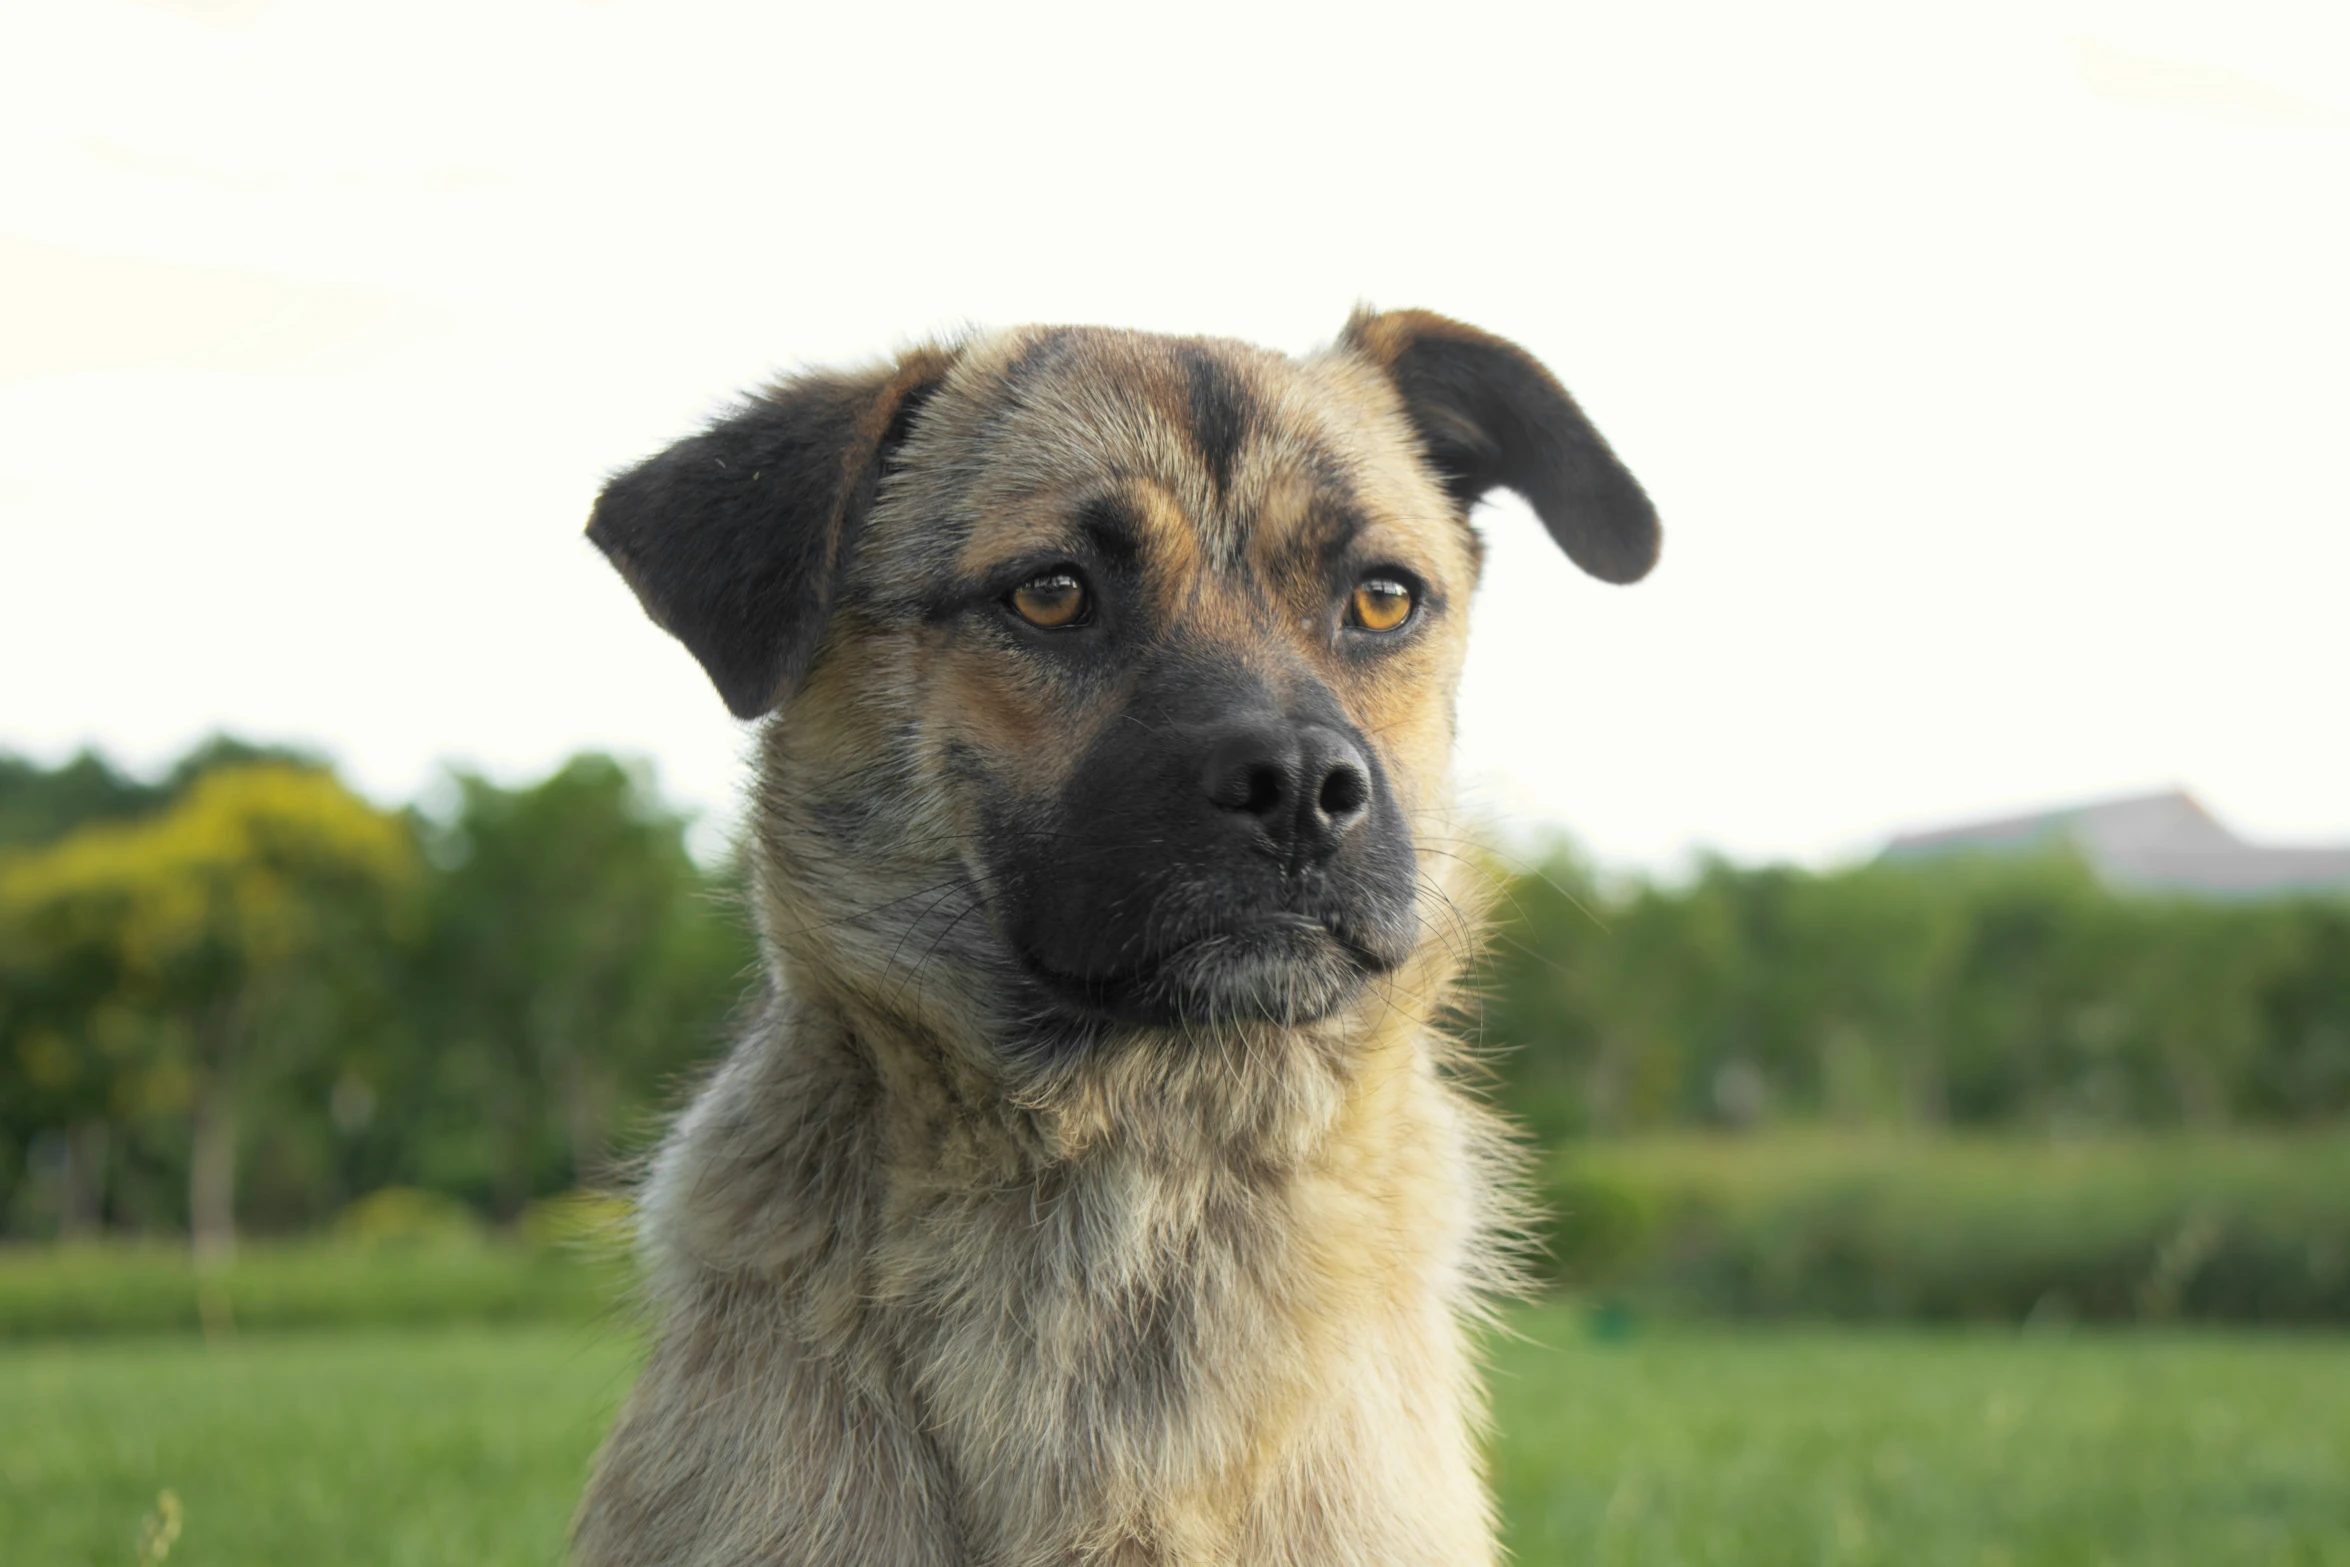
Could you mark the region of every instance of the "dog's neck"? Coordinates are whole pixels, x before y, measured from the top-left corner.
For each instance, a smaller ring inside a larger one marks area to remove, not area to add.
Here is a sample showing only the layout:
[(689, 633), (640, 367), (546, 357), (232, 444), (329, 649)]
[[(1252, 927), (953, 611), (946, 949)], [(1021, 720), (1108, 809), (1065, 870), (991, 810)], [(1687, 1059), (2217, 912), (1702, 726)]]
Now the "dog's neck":
[[(1450, 1043), (1439, 1022), (1469, 954), (1461, 940), (1429, 940), (1403, 970), (1371, 979), (1348, 1007), (1309, 1023), (1101, 1029), (1083, 1049), (1044, 1048), (987, 1004), (945, 1009), (901, 983), (843, 983), (842, 927), (789, 926), (773, 912), (789, 885), (770, 865), (759, 879), (772, 961), (767, 1000), (713, 1084), (672, 1135), (645, 1194), (671, 1265), (791, 1271), (793, 1248), (895, 1221), (879, 1210), (857, 1217), (857, 1192), (1072, 1192), (1108, 1176), (1154, 1181), (1173, 1171), (1261, 1183), (1355, 1158), (1345, 1141), (1377, 1100), (1442, 1073)], [(1474, 900), (1463, 886), (1435, 889), (1455, 911)], [(970, 1000), (969, 985), (944, 990)]]
[(924, 1016), (877, 1002), (872, 991), (822, 985), (808, 971), (785, 968), (780, 982), (802, 1024), (842, 1043), (836, 1066), (866, 1083), (909, 1137), (888, 1159), (907, 1166), (976, 1161), (998, 1180), (1056, 1179), (1071, 1165), (1107, 1159), (1185, 1168), (1289, 1165), (1309, 1157), (1330, 1133), (1361, 1076), (1395, 1069), (1424, 1046), (1433, 1018), (1386, 981), (1374, 981), (1354, 1004), (1329, 1017), (1287, 1025), (1253, 1019), (1210, 1024), (1090, 1028), (1074, 1049), (1060, 1029), (998, 1033), (937, 1029)]

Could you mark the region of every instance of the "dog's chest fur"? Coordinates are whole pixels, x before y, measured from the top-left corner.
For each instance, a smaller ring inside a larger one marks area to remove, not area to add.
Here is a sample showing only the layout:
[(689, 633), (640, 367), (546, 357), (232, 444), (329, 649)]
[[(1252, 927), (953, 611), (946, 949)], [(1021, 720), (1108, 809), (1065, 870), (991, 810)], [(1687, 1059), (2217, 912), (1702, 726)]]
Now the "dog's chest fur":
[[(1484, 1279), (1491, 1128), (1438, 1079), (1416, 1023), (1322, 1051), (1292, 1040), (1289, 1059), (1235, 1058), (1225, 1070), (1104, 1078), (1049, 1110), (1000, 1117), (911, 1040), (866, 1037), (841, 1016), (794, 1006), (743, 1045), (664, 1150), (646, 1205), (674, 1314), (699, 1323), (693, 1343), (663, 1347), (615, 1440), (581, 1531), (582, 1557), (599, 1561), (598, 1540), (672, 1535), (679, 1563), (820, 1560), (987, 1564), (1464, 1563), (1488, 1561), (1459, 1317)], [(712, 1360), (730, 1366), (724, 1388), (708, 1385)], [(695, 1438), (722, 1430), (722, 1454)]]

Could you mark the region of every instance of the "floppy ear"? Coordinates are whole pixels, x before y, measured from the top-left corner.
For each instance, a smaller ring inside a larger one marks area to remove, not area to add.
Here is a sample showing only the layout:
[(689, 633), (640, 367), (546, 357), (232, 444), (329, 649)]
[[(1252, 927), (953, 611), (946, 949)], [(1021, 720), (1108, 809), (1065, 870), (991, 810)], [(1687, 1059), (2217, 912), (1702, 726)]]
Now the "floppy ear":
[(789, 380), (753, 397), (737, 413), (607, 482), (586, 531), (625, 578), (652, 619), (679, 639), (700, 661), (735, 717), (749, 719), (773, 709), (803, 678), (824, 632), (838, 582), (888, 458), (952, 363), (951, 353), (928, 348), (912, 351), (891, 366), (859, 374), (815, 373)]
[(1342, 334), (1340, 344), (1378, 365), (1396, 385), (1430, 461), (1464, 510), (1492, 487), (1510, 488), (1528, 501), (1565, 554), (1586, 571), (1608, 582), (1629, 583), (1645, 575), (1657, 560), (1661, 533), (1653, 504), (1554, 376), (1526, 351), (1499, 337), (1431, 312), (1414, 310), (1374, 313), (1358, 308)]

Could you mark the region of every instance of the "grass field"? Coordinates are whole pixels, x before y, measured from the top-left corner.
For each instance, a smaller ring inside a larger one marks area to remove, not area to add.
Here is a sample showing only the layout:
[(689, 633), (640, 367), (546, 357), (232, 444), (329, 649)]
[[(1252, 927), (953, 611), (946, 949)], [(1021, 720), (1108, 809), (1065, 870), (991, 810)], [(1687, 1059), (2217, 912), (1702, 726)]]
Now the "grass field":
[[(1564, 1307), (1527, 1309), (1496, 1355), (1496, 1476), (1519, 1560), (1530, 1563), (2036, 1567), (2040, 1564), (2350, 1564), (2350, 1339), (2192, 1335), (2015, 1335), (1676, 1329), (1613, 1344), (1593, 1341)], [(596, 1326), (486, 1326), (251, 1335), (215, 1348), (185, 1337), (0, 1345), (0, 1558), (14, 1565), (135, 1563), (142, 1521), (168, 1486), (184, 1510), (174, 1566), (553, 1567), (583, 1467), (632, 1370), (629, 1343)]]

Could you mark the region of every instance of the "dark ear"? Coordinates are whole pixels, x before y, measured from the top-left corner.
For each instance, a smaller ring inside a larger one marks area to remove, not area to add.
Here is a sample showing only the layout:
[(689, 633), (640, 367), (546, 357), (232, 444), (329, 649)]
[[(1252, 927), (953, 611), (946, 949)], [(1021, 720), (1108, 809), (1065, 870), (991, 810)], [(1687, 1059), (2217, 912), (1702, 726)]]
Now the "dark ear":
[(1627, 583), (1643, 577), (1656, 562), (1661, 536), (1654, 505), (1553, 375), (1531, 355), (1508, 341), (1431, 312), (1412, 310), (1378, 313), (1357, 309), (1342, 335), (1341, 344), (1380, 366), (1395, 383), (1431, 462), (1464, 509), (1493, 487), (1508, 487), (1526, 499), (1564, 552), (1587, 572), (1608, 582)]
[(889, 452), (904, 437), (916, 409), (943, 379), (953, 359), (946, 351), (920, 348), (888, 367), (857, 374), (815, 373), (784, 382), (754, 397), (734, 415), (610, 480), (596, 503), (586, 532), (633, 588), (651, 619), (676, 636), (699, 659), (733, 714), (747, 720), (771, 710), (802, 679), (821, 639), (844, 564), (872, 501)]

